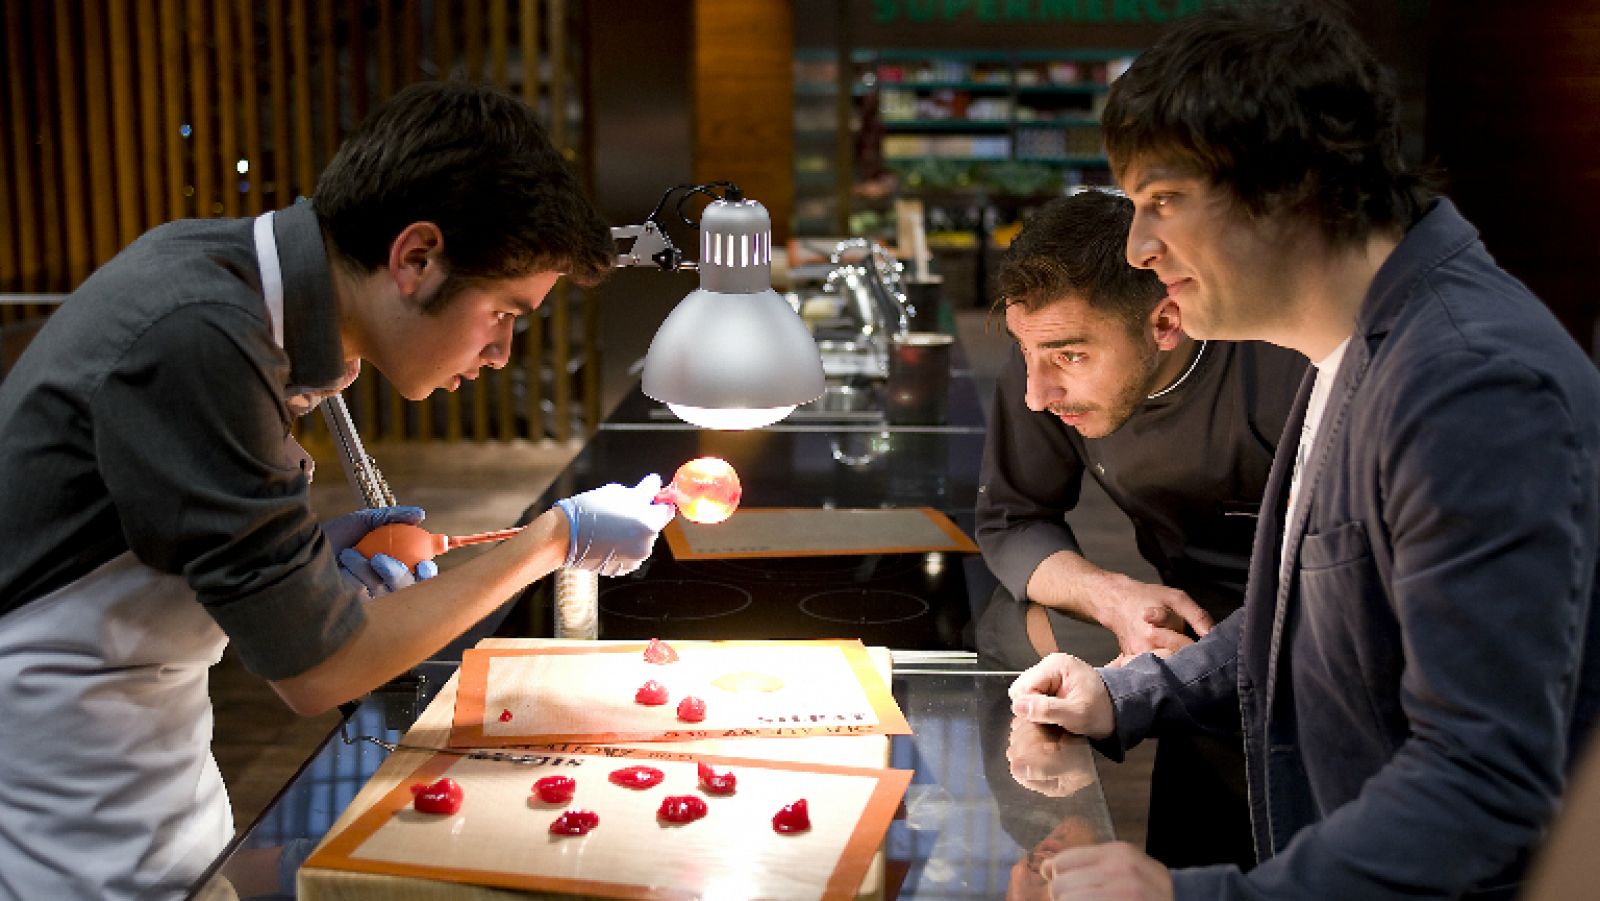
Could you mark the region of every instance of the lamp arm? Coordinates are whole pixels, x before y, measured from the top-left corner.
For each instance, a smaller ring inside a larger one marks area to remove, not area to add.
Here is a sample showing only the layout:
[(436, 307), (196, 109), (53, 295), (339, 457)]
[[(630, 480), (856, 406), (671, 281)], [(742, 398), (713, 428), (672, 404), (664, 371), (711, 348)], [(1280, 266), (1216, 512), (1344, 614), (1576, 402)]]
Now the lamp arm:
[[(697, 185), (690, 184), (674, 186), (666, 191), (643, 223), (636, 225), (614, 226), (610, 230), (615, 241), (632, 241), (631, 247), (617, 254), (613, 268), (638, 267), (653, 267), (665, 272), (690, 271), (698, 268), (697, 261), (685, 259), (683, 254), (673, 243), (663, 227), (660, 216), (673, 194), (682, 192), (675, 209), (682, 222), (692, 228), (698, 228), (698, 224), (683, 213), (683, 205), (693, 194), (702, 194), (717, 200), (736, 202), (744, 199), (743, 193), (736, 184), (724, 180)], [(715, 191), (722, 188), (722, 195)]]

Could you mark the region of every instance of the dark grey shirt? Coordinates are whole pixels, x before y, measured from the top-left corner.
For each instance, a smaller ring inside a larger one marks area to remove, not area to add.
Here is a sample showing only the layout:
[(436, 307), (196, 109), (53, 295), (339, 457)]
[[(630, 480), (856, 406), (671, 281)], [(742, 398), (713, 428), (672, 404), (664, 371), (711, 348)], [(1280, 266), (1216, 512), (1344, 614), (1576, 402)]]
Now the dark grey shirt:
[(1219, 621), (1238, 606), (1243, 593), (1257, 511), (1279, 438), (1307, 363), (1299, 353), (1260, 343), (1209, 342), (1191, 375), (1171, 392), (1140, 405), (1120, 429), (1100, 439), (1086, 439), (1050, 413), (1035, 413), (1025, 406), (1026, 375), (1020, 351), (1014, 347), (999, 377), (983, 461), (976, 513), (977, 539), (989, 567), (1015, 597), (1024, 599), (1028, 579), (1044, 559), (1060, 550), (1082, 551), (1063, 514), (1076, 507), (1085, 470), (1132, 520), (1140, 552), (1159, 572), (1163, 583), (1185, 591)]
[(308, 203), (277, 213), (274, 223), (285, 288), (284, 335), (287, 354), (275, 344), (267, 314), (249, 219), (180, 221), (161, 226), (141, 237), (84, 282), (46, 324), (0, 389), (0, 615), (71, 583), (127, 550), (158, 571), (183, 575), (252, 670), (270, 680), (297, 675), (334, 653), (364, 620), (357, 592), (341, 580), (333, 554), (307, 505), (308, 474), (291, 436), (287, 395), (338, 384), (344, 371), (331, 279), (319, 225)]

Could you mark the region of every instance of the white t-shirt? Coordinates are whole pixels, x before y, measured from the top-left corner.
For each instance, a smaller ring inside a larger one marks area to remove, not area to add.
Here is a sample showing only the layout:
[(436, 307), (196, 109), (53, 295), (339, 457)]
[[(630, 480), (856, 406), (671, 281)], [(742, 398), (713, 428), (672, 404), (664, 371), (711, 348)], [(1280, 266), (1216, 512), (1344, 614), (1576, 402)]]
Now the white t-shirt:
[(1338, 370), (1350, 338), (1348, 337), (1322, 360), (1313, 362), (1315, 373), (1313, 386), (1295, 455), (1287, 508), (1280, 548), (1280, 581), (1287, 579), (1288, 539), (1291, 526), (1306, 499), (1300, 489), (1300, 474), (1314, 446), (1332, 389), (1337, 380)]

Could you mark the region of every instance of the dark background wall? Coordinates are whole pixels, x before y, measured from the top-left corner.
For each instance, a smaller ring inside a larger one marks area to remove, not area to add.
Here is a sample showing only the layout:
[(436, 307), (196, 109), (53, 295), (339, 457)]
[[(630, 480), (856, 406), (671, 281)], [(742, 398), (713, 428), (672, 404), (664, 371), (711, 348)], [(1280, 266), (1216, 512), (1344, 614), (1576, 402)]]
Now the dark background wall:
[[(1578, 0), (1509, 3), (1502, 0), (1350, 0), (1343, 5), (1397, 79), (1408, 158), (1441, 168), (1447, 192), (1478, 227), (1494, 256), (1544, 300), (1583, 346), (1600, 360), (1600, 294), (1593, 287), (1600, 254), (1600, 4)], [(703, 136), (714, 131), (718, 158), (740, 161), (742, 180), (778, 186), (777, 196), (792, 194), (789, 148), (783, 139), (793, 108), (779, 96), (752, 103), (728, 103), (745, 66), (759, 72), (769, 95), (773, 74), (789, 64), (794, 45), (844, 38), (857, 44), (950, 47), (1003, 46), (1021, 39), (999, 26), (908, 22), (874, 32), (868, 0), (752, 0), (745, 12), (768, 26), (747, 28), (745, 43), (706, 54), (696, 45), (696, 15), (725, 12), (726, 0), (639, 0), (622, 16), (596, 16), (591, 41), (597, 191), (615, 222), (637, 221), (666, 185), (713, 168)], [(675, 280), (637, 272), (606, 287), (608, 359), (636, 358), (673, 298), (658, 284)], [(1144, 46), (1160, 32), (1160, 22), (1133, 25), (1081, 23), (1027, 26), (1024, 46)], [(727, 42), (741, 33), (702, 25), (699, 32)], [(657, 295), (653, 301), (622, 300), (622, 295)], [(782, 16), (793, 17), (791, 30), (773, 25)]]
[[(606, 11), (595, 9), (588, 20), (589, 89), (587, 96), (592, 135), (595, 198), (613, 226), (642, 223), (666, 189), (689, 182), (693, 173), (691, 85), (693, 8), (690, 0), (629, 0)], [(656, 329), (675, 304), (698, 283), (692, 274), (668, 275), (641, 268), (617, 272), (597, 289), (607, 408), (633, 383), (627, 368), (644, 354)], [(692, 244), (684, 251), (695, 256)]]
[(1600, 291), (1595, 290), (1600, 259), (1600, 81), (1600, 4), (1575, 0), (1511, 3), (1488, 0), (1434, 0), (1428, 24), (1426, 149), (1446, 171), (1447, 192), (1479, 229), (1487, 246), (1501, 264), (1533, 289), (1600, 361)]

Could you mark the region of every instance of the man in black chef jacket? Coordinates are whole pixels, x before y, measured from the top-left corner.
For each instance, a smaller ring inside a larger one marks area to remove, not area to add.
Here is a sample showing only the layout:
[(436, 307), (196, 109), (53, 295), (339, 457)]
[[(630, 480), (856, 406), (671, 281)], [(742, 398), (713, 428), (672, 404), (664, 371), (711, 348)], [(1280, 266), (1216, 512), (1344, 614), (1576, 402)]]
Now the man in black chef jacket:
[[(978, 649), (1004, 667), (1025, 668), (1060, 646), (1058, 632), (1070, 617), (1099, 623), (1115, 633), (1124, 658), (1152, 650), (1175, 651), (1238, 608), (1243, 594), (1256, 515), (1276, 445), (1307, 362), (1298, 354), (1265, 344), (1196, 341), (1183, 333), (1180, 313), (1155, 275), (1129, 266), (1123, 252), (1134, 207), (1123, 197), (1094, 190), (1051, 202), (1036, 212), (1006, 253), (996, 278), (1008, 330), (1017, 342), (999, 377), (983, 462), (976, 514), (978, 543), (1002, 586), (979, 620)], [(1247, 867), (1254, 861), (1244, 789), (1243, 761), (1237, 744), (1188, 735), (1162, 738), (1154, 771), (1147, 848), (1170, 866), (1231, 862)], [(1064, 515), (1075, 507), (1086, 471), (1133, 521), (1140, 553), (1160, 572), (1162, 584), (1150, 584), (1099, 567), (1086, 559)]]

